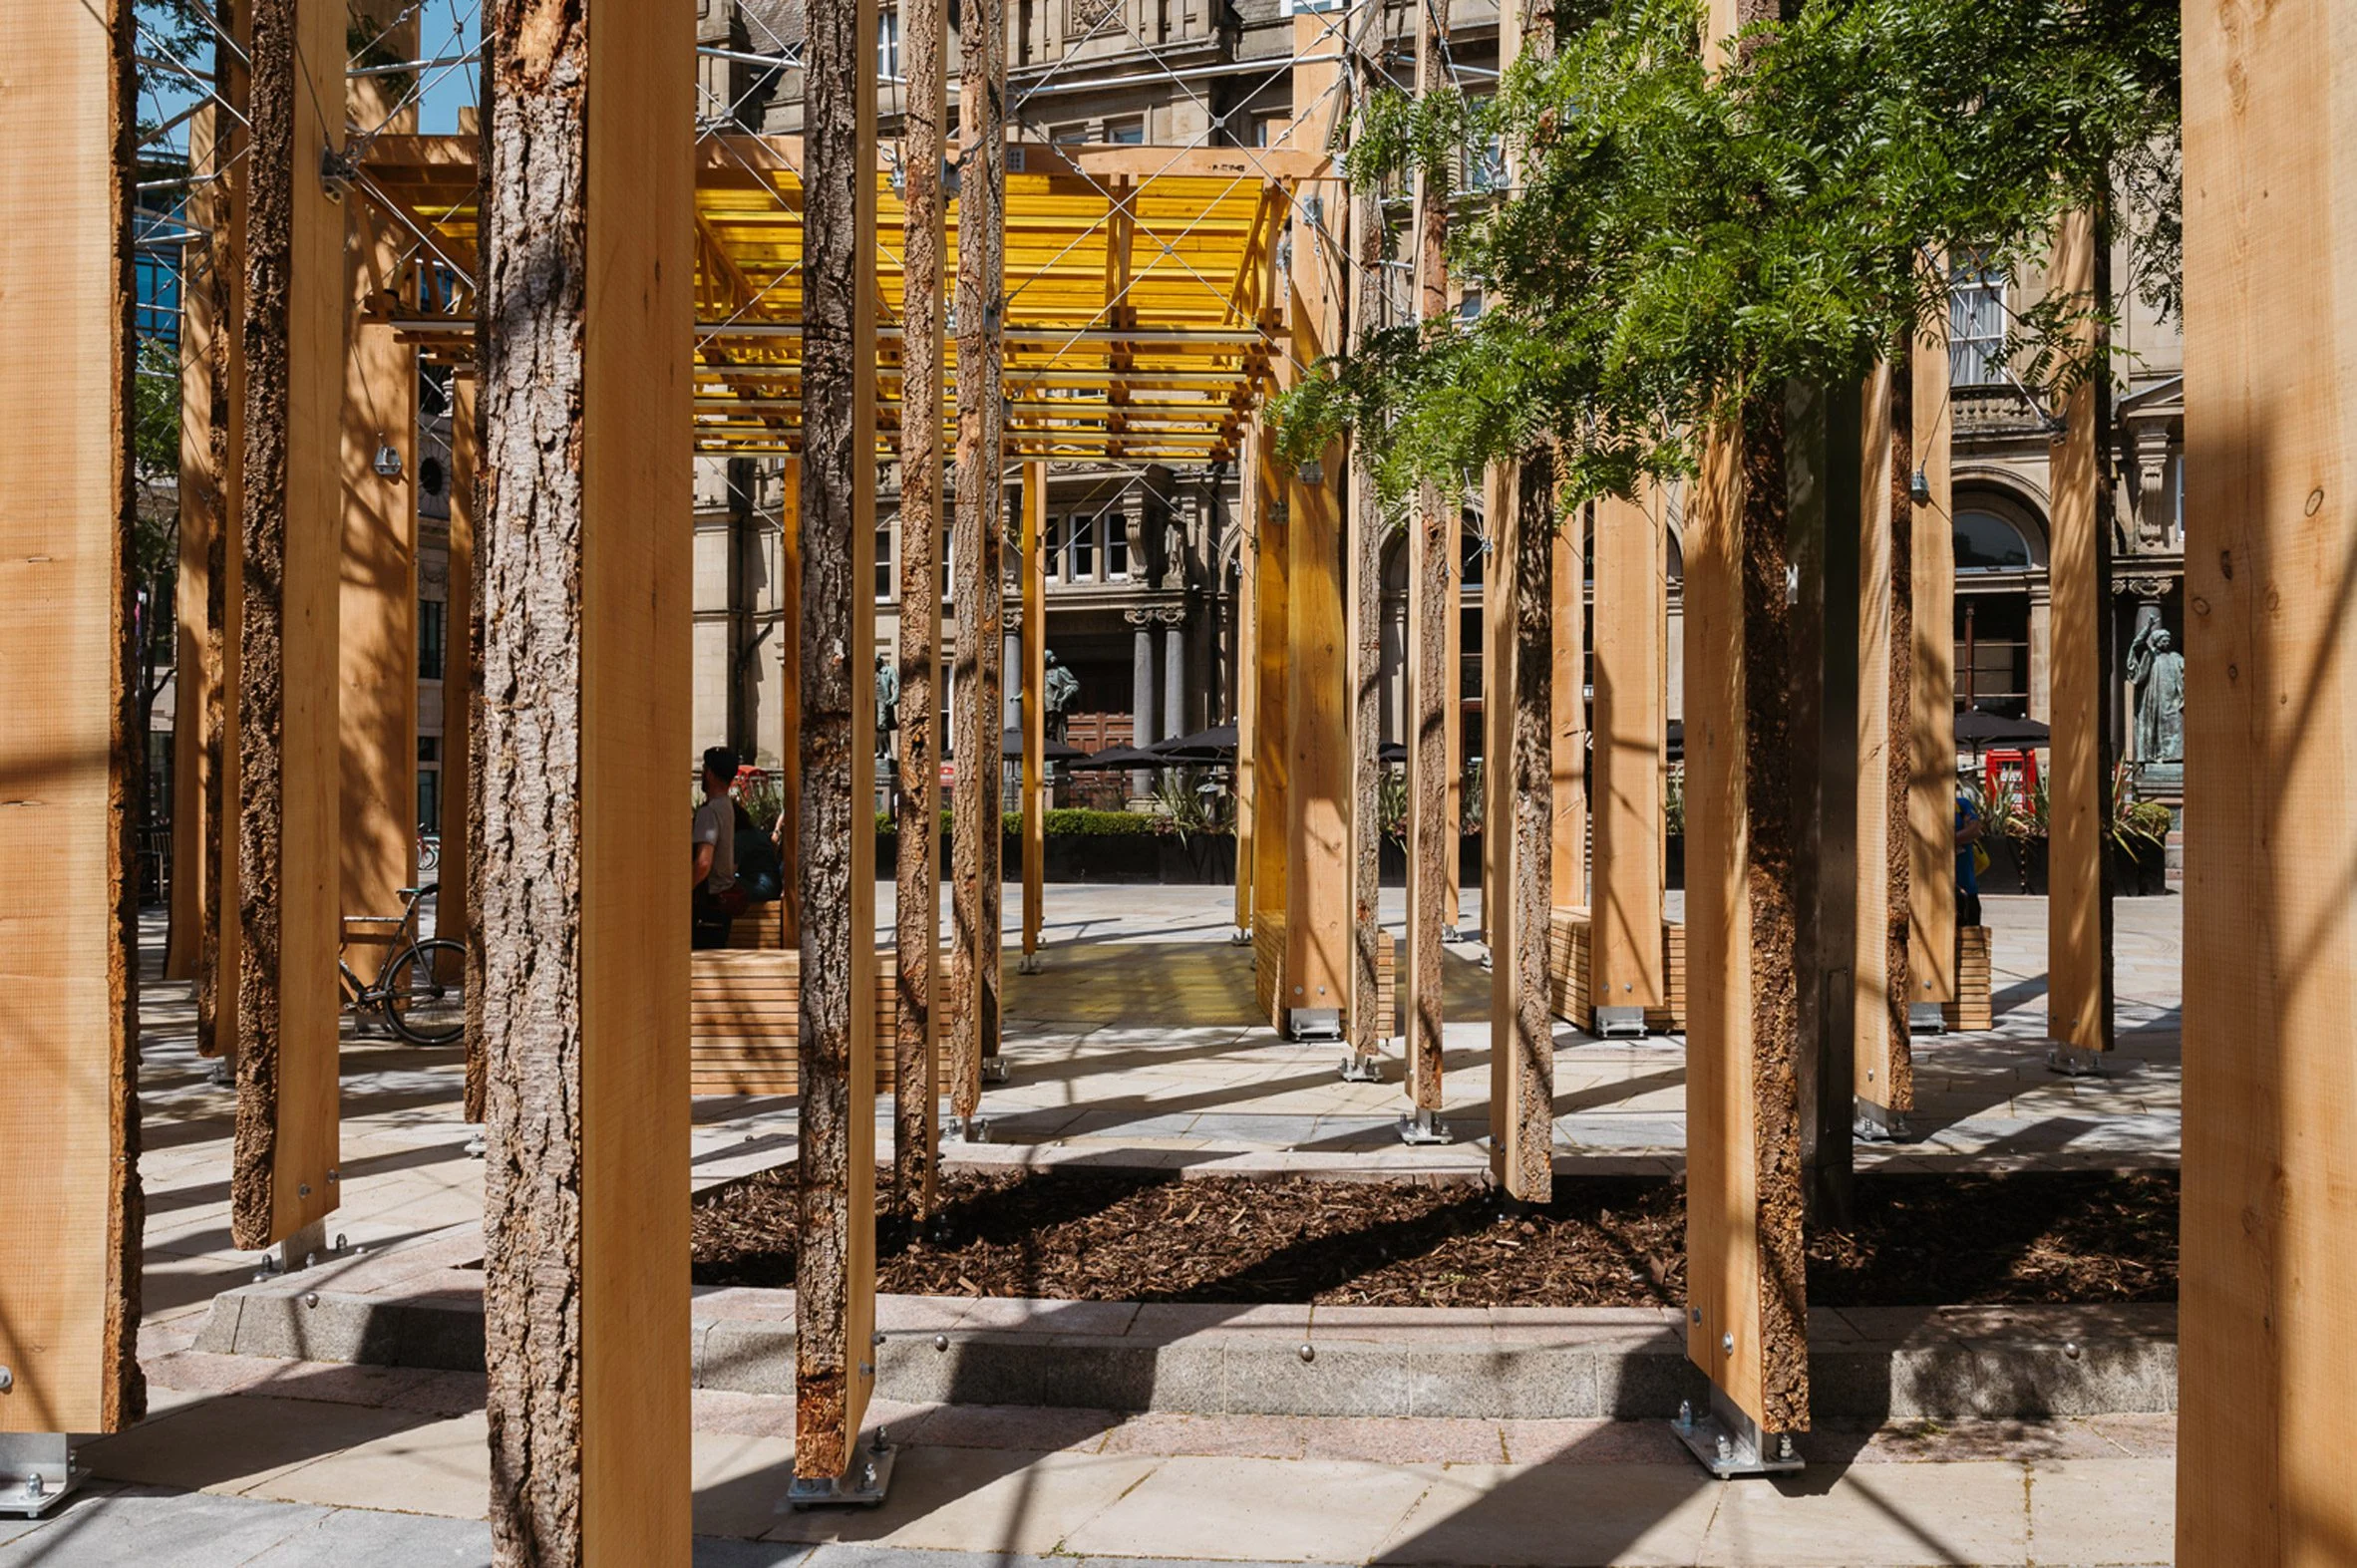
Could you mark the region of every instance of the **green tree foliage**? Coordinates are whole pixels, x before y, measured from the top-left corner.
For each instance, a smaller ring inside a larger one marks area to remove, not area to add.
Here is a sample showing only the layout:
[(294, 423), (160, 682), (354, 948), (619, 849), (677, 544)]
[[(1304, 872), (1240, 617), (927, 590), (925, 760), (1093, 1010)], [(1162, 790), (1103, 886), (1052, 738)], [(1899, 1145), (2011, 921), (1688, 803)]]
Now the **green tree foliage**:
[[(1524, 54), (1492, 97), (1379, 94), (1361, 109), (1348, 167), (1354, 180), (1447, 169), (1495, 138), (1515, 157), (1514, 189), (1462, 204), (1451, 237), (1453, 271), (1484, 286), (1487, 310), (1470, 326), (1439, 322), (1381, 332), (1307, 380), (1278, 407), (1282, 451), (1297, 460), (1348, 426), (1370, 439), (1374, 472), (1388, 499), (1427, 479), (1464, 484), (1486, 465), (1554, 445), (1564, 499), (1631, 491), (1641, 473), (1666, 478), (1692, 471), (1700, 433), (1757, 390), (1789, 378), (1855, 379), (1917, 324), (1945, 316), (1946, 280), (1926, 259), (1965, 254), (2016, 272), (2041, 259), (2065, 208), (2120, 215), (2139, 239), (2137, 284), (2166, 310), (2174, 305), (2178, 23), (2172, 0), (1806, 0), (1705, 66), (1700, 8), (1688, 0), (1565, 0), (1554, 51)], [(2037, 381), (2058, 388), (2093, 369), (2067, 356), (2065, 301), (2025, 311), (2013, 334)]]

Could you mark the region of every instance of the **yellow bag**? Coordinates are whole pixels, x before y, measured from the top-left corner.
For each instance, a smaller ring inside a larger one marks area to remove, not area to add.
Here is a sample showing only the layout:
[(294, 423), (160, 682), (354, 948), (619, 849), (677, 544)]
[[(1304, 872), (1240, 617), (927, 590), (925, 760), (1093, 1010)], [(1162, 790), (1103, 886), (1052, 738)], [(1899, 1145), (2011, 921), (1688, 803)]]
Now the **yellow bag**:
[(1975, 877), (1986, 873), (1993, 863), (1992, 858), (1986, 849), (1977, 841), (1971, 847)]

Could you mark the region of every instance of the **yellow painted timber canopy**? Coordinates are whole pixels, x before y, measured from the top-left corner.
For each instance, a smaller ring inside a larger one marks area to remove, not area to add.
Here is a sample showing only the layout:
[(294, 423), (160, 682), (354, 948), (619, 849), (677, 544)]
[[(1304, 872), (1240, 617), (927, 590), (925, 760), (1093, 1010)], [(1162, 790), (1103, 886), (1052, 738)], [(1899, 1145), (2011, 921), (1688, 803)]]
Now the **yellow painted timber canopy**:
[[(1326, 157), (1286, 150), (1011, 145), (1007, 148), (1004, 344), (1008, 458), (1199, 464), (1233, 457), (1245, 419), (1268, 388), (1288, 341), (1277, 283), (1277, 245), (1295, 184), (1332, 174)], [(711, 455), (787, 454), (800, 448), (802, 216), (799, 138), (709, 135), (698, 142), (696, 450)], [(417, 269), (399, 304), (388, 295), (371, 319), (387, 320), (432, 355), (470, 356), (477, 235), (477, 140), (471, 137), (381, 137), (368, 150), (357, 184), (372, 208), (412, 238)], [(898, 423), (903, 209), (889, 148), (878, 176), (879, 428), (887, 444)], [(954, 280), (957, 208), (951, 195), (946, 276)]]

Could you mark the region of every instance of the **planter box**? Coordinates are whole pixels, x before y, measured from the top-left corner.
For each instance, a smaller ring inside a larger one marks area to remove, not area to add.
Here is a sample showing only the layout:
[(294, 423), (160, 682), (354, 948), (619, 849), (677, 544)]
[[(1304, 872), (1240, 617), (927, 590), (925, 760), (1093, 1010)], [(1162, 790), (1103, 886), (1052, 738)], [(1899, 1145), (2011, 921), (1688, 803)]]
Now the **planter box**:
[[(1053, 883), (1128, 883), (1174, 885), (1225, 885), (1233, 882), (1237, 865), (1234, 835), (1224, 832), (1193, 832), (1182, 841), (1177, 834), (1049, 834), (1045, 839), (1044, 880)], [(1002, 883), (1013, 888), (1021, 885), (1022, 843), (1018, 836), (1001, 835)], [(879, 877), (889, 878), (896, 863), (897, 834), (879, 833), (876, 837), (876, 866)], [(946, 882), (951, 873), (951, 839), (943, 834), (938, 872)]]
[[(1996, 838), (1986, 841), (1993, 864), (1980, 878), (1980, 890), (1985, 893), (2046, 895), (2049, 891), (2049, 840), (2043, 836), (2024, 839)], [(2114, 896), (2157, 896), (2167, 892), (2167, 845), (2137, 840), (2135, 849), (2124, 849), (2117, 841), (2106, 838), (2108, 865)]]

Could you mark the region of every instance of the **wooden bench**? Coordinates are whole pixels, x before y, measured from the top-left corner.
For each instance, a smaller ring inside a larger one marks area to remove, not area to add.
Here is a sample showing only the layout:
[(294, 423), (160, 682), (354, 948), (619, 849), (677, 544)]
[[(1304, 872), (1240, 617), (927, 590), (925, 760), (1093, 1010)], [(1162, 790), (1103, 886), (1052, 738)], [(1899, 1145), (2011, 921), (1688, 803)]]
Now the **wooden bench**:
[[(798, 1092), (800, 952), (792, 949), (720, 950), (691, 953), (691, 1094), (699, 1096), (740, 1095), (791, 1096)], [(889, 1095), (893, 1084), (893, 1045), (897, 1023), (896, 955), (889, 948), (878, 953), (875, 1012), (877, 1093)]]
[[(1284, 975), (1286, 948), (1286, 929), (1284, 911), (1255, 911), (1252, 933), (1256, 1001), (1260, 1012), (1281, 1035), (1285, 1028)], [(1397, 1020), (1395, 938), (1388, 930), (1379, 934), (1377, 961), (1377, 1039), (1395, 1036)]]
[[(1589, 910), (1585, 907), (1559, 906), (1550, 911), (1548, 957), (1550, 1008), (1554, 1015), (1584, 1031), (1593, 1032), (1593, 1001), (1590, 974), (1592, 936)], [(1682, 1032), (1685, 1022), (1686, 944), (1683, 923), (1664, 920), (1662, 937), (1666, 1006), (1646, 1009), (1646, 1029), (1656, 1033)]]
[(1959, 927), (1958, 1000), (1942, 1005), (1947, 1029), (1953, 1033), (1987, 1032), (1994, 1028), (1989, 927)]

